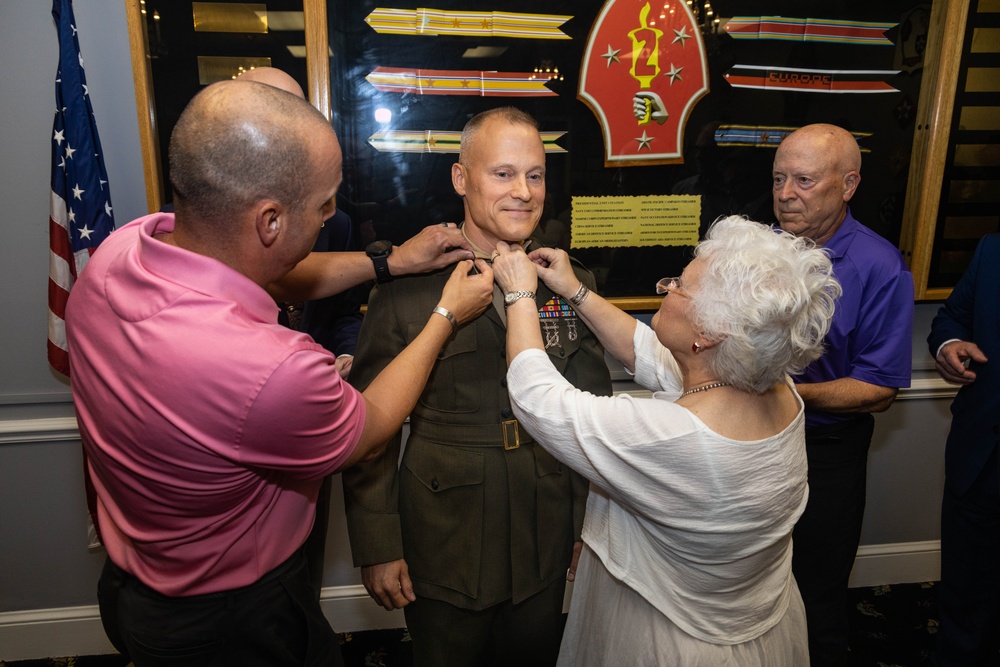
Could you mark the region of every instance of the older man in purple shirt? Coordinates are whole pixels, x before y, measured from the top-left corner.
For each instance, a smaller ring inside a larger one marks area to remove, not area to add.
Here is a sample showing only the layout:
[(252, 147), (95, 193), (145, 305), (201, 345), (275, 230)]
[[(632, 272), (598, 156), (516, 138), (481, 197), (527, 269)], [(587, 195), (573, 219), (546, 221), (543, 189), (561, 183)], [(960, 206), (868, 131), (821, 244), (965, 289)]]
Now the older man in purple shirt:
[(861, 152), (853, 135), (836, 125), (807, 125), (786, 137), (777, 150), (773, 170), (774, 211), (783, 230), (810, 238), (829, 252), (836, 276), (843, 288), (825, 344), (826, 353), (797, 378), (797, 387), (806, 407), (809, 501), (793, 533), (793, 572), (805, 602), (809, 628), (810, 654), (812, 667), (848, 664), (847, 586), (860, 538), (865, 503), (867, 456), (875, 424), (871, 413), (885, 411), (893, 402), (899, 389), (910, 385), (913, 306), (913, 279), (898, 249), (853, 218), (848, 205), (860, 182)]

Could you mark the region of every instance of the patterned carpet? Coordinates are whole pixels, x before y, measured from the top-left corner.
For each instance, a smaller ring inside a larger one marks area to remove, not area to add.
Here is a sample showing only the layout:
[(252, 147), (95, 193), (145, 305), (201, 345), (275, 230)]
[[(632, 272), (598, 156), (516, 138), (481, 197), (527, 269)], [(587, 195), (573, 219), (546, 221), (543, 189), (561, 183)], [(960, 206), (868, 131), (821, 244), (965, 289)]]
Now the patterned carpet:
[[(850, 589), (850, 602), (852, 613), (852, 666), (857, 667), (921, 667), (929, 664), (929, 657), (933, 649), (937, 629), (936, 588), (934, 582)], [(344, 633), (342, 647), (346, 665), (350, 667), (409, 667), (412, 663), (412, 652), (408, 632), (404, 629)], [(87, 656), (1, 663), (0, 667), (125, 667), (126, 663), (119, 655), (109, 656)], [(1000, 665), (1000, 654), (996, 664)]]

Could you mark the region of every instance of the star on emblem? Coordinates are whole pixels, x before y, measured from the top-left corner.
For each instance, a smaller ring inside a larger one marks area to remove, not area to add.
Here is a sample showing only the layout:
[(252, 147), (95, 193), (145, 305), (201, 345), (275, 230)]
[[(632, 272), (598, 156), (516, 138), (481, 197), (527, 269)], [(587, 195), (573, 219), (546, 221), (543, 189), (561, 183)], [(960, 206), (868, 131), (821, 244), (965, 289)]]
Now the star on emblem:
[(685, 40), (689, 39), (693, 36), (686, 34), (686, 26), (682, 26), (681, 30), (673, 30), (675, 37), (671, 43), (675, 43), (679, 41), (683, 48), (685, 44)]
[(620, 63), (618, 55), (622, 49), (613, 49), (609, 43), (607, 52), (601, 56), (607, 60), (607, 67), (611, 67), (612, 62)]
[(651, 142), (654, 138), (648, 136), (646, 131), (644, 129), (643, 135), (634, 139), (639, 142), (639, 146), (637, 150), (641, 150), (644, 148), (651, 151)]
[(672, 62), (670, 71), (665, 73), (664, 76), (669, 77), (671, 87), (674, 82), (678, 80), (683, 81), (681, 74), (684, 68), (683, 67), (677, 68)]

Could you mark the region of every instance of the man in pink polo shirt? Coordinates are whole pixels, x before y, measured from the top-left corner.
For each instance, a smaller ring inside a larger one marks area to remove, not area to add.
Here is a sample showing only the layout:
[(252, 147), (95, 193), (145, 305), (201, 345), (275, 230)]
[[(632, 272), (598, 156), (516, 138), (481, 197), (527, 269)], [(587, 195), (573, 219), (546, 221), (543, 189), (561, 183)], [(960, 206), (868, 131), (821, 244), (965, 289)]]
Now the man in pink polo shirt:
[[(314, 520), (316, 495), (324, 476), (376, 455), (412, 409), (441, 348), (456, 326), (479, 315), (492, 300), (492, 272), (479, 259), (478, 274), (469, 275), (472, 261), (460, 261), (422, 331), (362, 394), (340, 380), (333, 356), (307, 336), (278, 325), (274, 296), (320, 297), (372, 277), (372, 264), (362, 252), (332, 259), (308, 257), (322, 223), (333, 213), (335, 195), (341, 180), (341, 152), (333, 129), (322, 115), (298, 97), (257, 82), (229, 81), (211, 85), (193, 99), (176, 125), (168, 151), (176, 215), (160, 213), (141, 218), (116, 231), (98, 250), (75, 286), (66, 312), (73, 393), (83, 442), (98, 499), (98, 522), (109, 558), (99, 584), (100, 613), (110, 640), (137, 665), (342, 665), (338, 643), (310, 587), (300, 548)], [(456, 261), (451, 229), (439, 227), (400, 247), (401, 271), (440, 268)]]

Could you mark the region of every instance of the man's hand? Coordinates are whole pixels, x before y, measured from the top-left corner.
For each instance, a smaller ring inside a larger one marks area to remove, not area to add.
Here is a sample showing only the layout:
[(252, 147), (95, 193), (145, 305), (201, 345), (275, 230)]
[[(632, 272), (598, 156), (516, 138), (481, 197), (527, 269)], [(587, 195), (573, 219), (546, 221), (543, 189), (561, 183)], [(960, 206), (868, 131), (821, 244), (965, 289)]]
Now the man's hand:
[(966, 365), (970, 360), (982, 364), (988, 361), (980, 349), (973, 341), (953, 341), (943, 345), (936, 358), (936, 368), (942, 378), (949, 382), (964, 385), (970, 384), (976, 380), (976, 373), (967, 369)]
[(482, 259), (477, 259), (475, 263), (476, 273), (469, 273), (474, 264), (463, 260), (456, 266), (443, 289), (439, 305), (451, 312), (456, 319), (458, 325), (471, 321), (483, 313), (492, 302), (494, 274), (489, 265)]
[(397, 560), (361, 568), (362, 582), (371, 597), (387, 611), (401, 608), (416, 600), (405, 559)]
[(442, 223), (426, 227), (401, 245), (394, 247), (387, 259), (391, 275), (396, 277), (408, 274), (422, 273), (442, 268), (464, 259), (472, 259), (474, 256), (470, 245), (463, 235), (460, 228), (454, 223)]
[(353, 364), (354, 355), (344, 355), (336, 356), (335, 363), (335, 367), (342, 379), (347, 379), (348, 376)]

